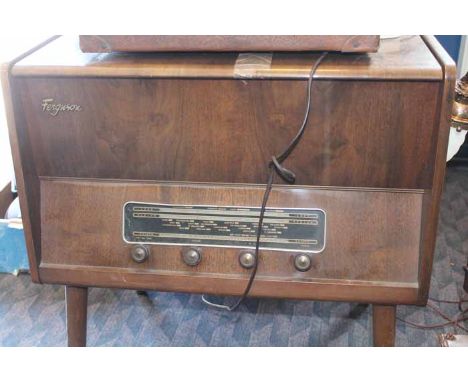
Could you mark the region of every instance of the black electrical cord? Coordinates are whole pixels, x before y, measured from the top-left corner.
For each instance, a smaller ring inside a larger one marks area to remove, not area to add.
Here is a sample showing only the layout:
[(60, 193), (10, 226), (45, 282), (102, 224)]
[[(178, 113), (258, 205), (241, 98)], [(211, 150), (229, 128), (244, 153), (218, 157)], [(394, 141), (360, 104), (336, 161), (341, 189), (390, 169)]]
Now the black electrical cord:
[(294, 184), (296, 178), (294, 173), (282, 166), (282, 162), (284, 162), (292, 152), (300, 141), (305, 131), (309, 117), (311, 107), (312, 85), (314, 75), (317, 69), (328, 53), (324, 51), (315, 62), (310, 71), (308, 77), (306, 107), (303, 121), (296, 135), (282, 153), (276, 156), (273, 156), (271, 160), (268, 164), (268, 177), (260, 211), (256, 236), (255, 255), (255, 262), (245, 290), (237, 302), (230, 306), (222, 304), (217, 304), (210, 301), (202, 294), (202, 301), (213, 307), (230, 311), (234, 311), (244, 300), (248, 296), (256, 275), (258, 268), (259, 250), (264, 217), (267, 204), (272, 189), (275, 171), (287, 184)]

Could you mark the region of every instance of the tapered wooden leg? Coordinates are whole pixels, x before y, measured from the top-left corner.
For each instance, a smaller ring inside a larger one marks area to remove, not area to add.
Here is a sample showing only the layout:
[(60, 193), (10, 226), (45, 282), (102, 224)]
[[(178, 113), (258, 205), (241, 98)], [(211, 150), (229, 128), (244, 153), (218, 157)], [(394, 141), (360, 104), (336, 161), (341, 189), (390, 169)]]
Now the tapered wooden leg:
[(396, 305), (373, 305), (373, 340), (374, 346), (383, 347), (391, 347), (395, 345), (396, 323)]
[(86, 346), (87, 316), (87, 306), (88, 288), (78, 287), (66, 286), (66, 299), (67, 321), (68, 342), (68, 346), (75, 347)]

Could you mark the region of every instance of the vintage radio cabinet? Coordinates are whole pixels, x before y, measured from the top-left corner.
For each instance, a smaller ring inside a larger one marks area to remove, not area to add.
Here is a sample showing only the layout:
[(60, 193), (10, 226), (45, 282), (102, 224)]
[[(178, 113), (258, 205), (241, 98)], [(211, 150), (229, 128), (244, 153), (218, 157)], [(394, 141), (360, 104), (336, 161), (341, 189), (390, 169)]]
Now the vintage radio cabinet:
[[(66, 286), (69, 345), (85, 345), (87, 287), (122, 288), (241, 296), (252, 271), (242, 266), (238, 257), (251, 249), (271, 156), (282, 150), (295, 135), (303, 117), (309, 71), (321, 53), (278, 53), (262, 55), (227, 53), (82, 54), (76, 38), (55, 38), (2, 67), (10, 134), (33, 281)], [(360, 302), (373, 304), (374, 344), (394, 345), (396, 304), (425, 304), (427, 302), (444, 170), (455, 69), (452, 61), (433, 37), (412, 36), (383, 40), (378, 52), (367, 54), (329, 53), (314, 75), (310, 118), (302, 140), (286, 163), (298, 176), (293, 186), (276, 179), (269, 199), (257, 273), (249, 296)]]

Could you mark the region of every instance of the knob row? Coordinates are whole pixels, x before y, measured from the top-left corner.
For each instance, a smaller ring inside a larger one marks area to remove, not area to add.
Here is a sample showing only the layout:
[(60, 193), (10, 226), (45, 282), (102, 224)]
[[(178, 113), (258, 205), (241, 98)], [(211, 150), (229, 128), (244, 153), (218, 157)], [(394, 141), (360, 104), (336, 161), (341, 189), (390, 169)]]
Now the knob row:
[[(182, 259), (184, 263), (190, 266), (197, 266), (201, 261), (202, 257), (200, 249), (190, 247), (182, 251)], [(297, 254), (294, 258), (294, 265), (297, 271), (306, 272), (312, 267), (312, 261), (310, 255), (306, 254)], [(146, 261), (149, 256), (149, 250), (147, 246), (141, 245), (137, 245), (131, 248), (131, 256), (134, 261), (138, 263), (142, 263)], [(246, 269), (254, 268), (256, 261), (255, 253), (250, 251), (242, 251), (239, 255), (239, 262), (242, 267)]]

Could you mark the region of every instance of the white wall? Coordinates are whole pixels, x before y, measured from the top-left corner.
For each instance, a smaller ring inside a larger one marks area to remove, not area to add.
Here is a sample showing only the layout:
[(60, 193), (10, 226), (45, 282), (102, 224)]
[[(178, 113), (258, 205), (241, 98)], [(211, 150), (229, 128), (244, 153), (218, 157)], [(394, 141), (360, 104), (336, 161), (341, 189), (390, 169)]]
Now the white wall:
[(468, 72), (468, 36), (466, 35), (462, 37), (462, 38), (459, 55), (458, 66), (458, 77), (462, 77), (464, 74)]

